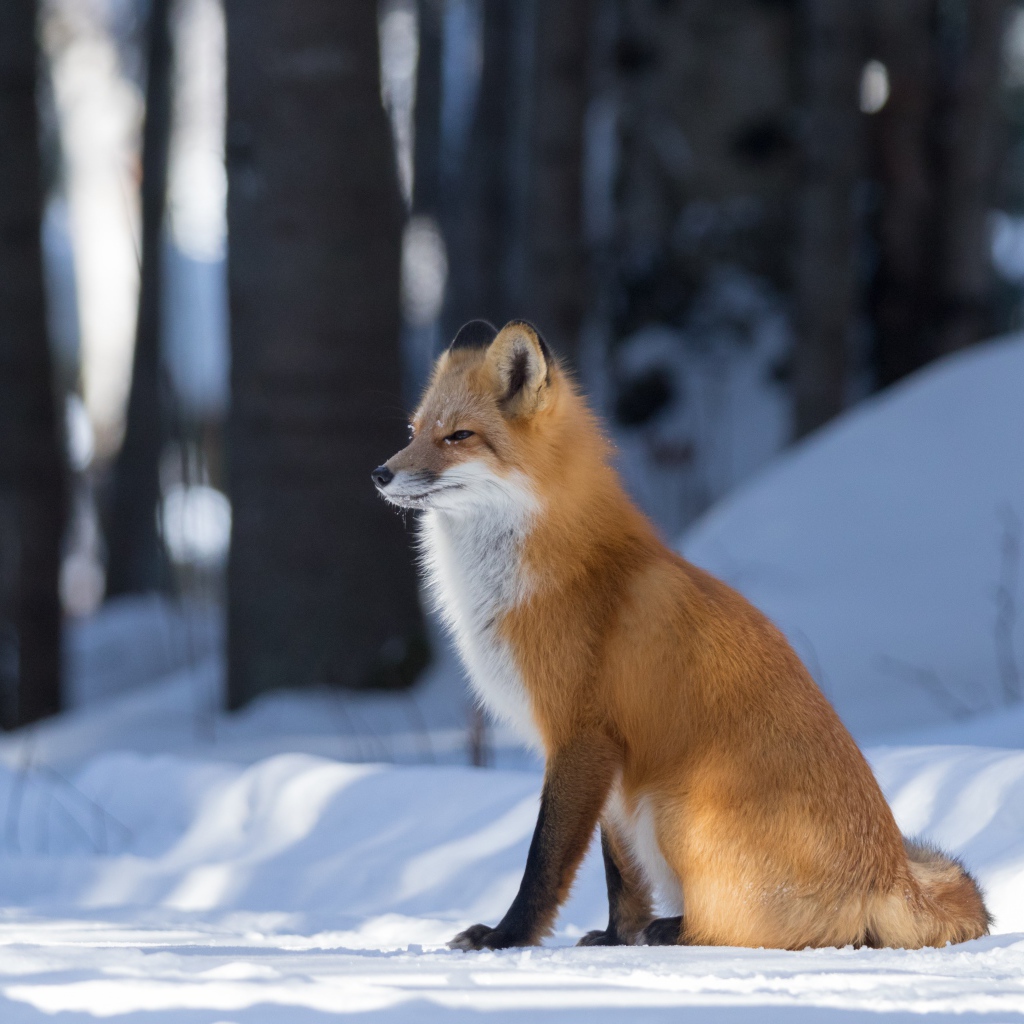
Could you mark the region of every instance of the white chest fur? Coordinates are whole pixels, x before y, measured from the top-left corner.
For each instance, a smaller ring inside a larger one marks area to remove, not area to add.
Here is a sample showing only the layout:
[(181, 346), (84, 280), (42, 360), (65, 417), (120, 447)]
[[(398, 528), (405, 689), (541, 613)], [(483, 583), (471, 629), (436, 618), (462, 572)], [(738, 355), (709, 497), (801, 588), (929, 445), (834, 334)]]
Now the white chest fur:
[(511, 727), (526, 742), (539, 747), (539, 739), (527, 693), (513, 653), (497, 628), (503, 614), (528, 599), (532, 588), (522, 565), (522, 549), (537, 505), (529, 491), (509, 483), (504, 499), (447, 510), (431, 509), (422, 519), (425, 565), (438, 607), (453, 636), (475, 692), (493, 715)]

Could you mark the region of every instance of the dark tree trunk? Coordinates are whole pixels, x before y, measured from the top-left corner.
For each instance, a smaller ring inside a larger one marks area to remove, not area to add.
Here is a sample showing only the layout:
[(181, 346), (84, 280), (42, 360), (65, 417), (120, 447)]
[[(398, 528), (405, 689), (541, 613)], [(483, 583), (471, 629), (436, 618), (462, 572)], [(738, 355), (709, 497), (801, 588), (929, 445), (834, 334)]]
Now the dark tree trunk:
[(2, 726), (8, 728), (34, 721), (60, 710), (60, 609), (58, 582), (65, 507), (65, 480), (46, 331), (40, 236), (42, 205), (36, 89), (37, 74), (36, 5), (32, 0), (6, 0), (0, 7), (0, 682), (3, 686)]
[(413, 212), (438, 217), (440, 203), (440, 126), (442, 94), (442, 16), (443, 0), (418, 0), (419, 48), (417, 73), (415, 115)]
[(588, 93), (590, 43), (594, 0), (561, 0), (538, 4), (536, 32), (535, 85), (532, 107), (532, 138), (529, 183), (529, 233), (528, 278), (524, 300), (525, 315), (536, 322), (557, 351), (575, 362), (587, 295), (586, 252), (583, 231), (583, 141)]
[(935, 358), (978, 341), (990, 330), (991, 289), (988, 217), (993, 204), (1001, 113), (998, 98), (1001, 51), (1008, 7), (1006, 0), (978, 0), (952, 5), (930, 0), (877, 0), (873, 15), (875, 50), (890, 72), (890, 99), (874, 120), (872, 143), (875, 176), (880, 186), (879, 265), (873, 290), (879, 384), (888, 385)]
[(450, 253), (450, 275), (444, 322), (444, 335), (449, 336), (467, 319), (483, 316), (499, 325), (516, 316), (533, 320), (557, 351), (574, 359), (586, 298), (585, 250), (582, 223), (583, 134), (586, 109), (591, 0), (568, 0), (555, 4), (531, 0), (487, 0), (484, 6), (482, 78), (465, 167), (459, 179), (445, 182), (445, 231)]
[[(443, 18), (444, 0), (417, 0), (419, 50), (417, 62), (414, 112), (413, 175), (411, 214), (403, 244), (410, 245), (418, 260), (428, 255), (440, 263), (444, 260), (441, 220), (441, 139)], [(403, 250), (403, 271), (412, 274), (412, 280), (403, 280), (403, 398), (408, 408), (415, 407), (431, 371), (441, 343), (438, 321), (444, 286), (444, 272), (438, 264), (430, 268), (437, 273), (429, 293), (423, 291), (424, 266), (406, 264), (407, 252)], [(432, 244), (431, 252), (425, 255), (423, 245), (428, 238)]]
[(1003, 42), (1009, 4), (1006, 0), (971, 0), (964, 4), (966, 22), (957, 52), (950, 61), (952, 68), (939, 125), (939, 146), (943, 171), (938, 222), (941, 238), (937, 282), (940, 304), (934, 355), (946, 354), (979, 341), (986, 331), (991, 287), (988, 221), (993, 198), (1000, 122), (998, 94)]
[(934, 46), (934, 0), (878, 0), (873, 9), (873, 51), (888, 69), (890, 93), (887, 103), (870, 122), (870, 149), (874, 163), (873, 174), (881, 187), (877, 226), (879, 259), (874, 288), (873, 305), (878, 382), (886, 386), (928, 361), (933, 298), (930, 277), (938, 237), (936, 229), (937, 199), (931, 131), (938, 68)]
[(510, 66), (516, 35), (516, 19), (532, 14), (533, 0), (526, 0), (518, 9), (515, 0), (487, 0), (483, 8), (483, 61), (475, 111), (464, 161), (458, 167), (446, 164), (442, 185), (442, 224), (449, 255), (449, 274), (442, 320), (442, 337), (449, 340), (463, 323), (472, 318), (487, 318), (499, 326), (514, 316), (526, 316), (524, 310), (514, 312), (516, 296), (510, 296), (508, 269), (512, 253), (519, 249), (521, 240), (513, 237), (515, 206), (512, 155), (513, 80), (521, 69)]
[(229, 702), (233, 708), (270, 689), (325, 684), (351, 687), (408, 685), (427, 658), (412, 559), (401, 521), (374, 493), (368, 472), (404, 444), (406, 431), (400, 396), (399, 319), (399, 256), (402, 213), (389, 125), (381, 105), (376, 3), (329, 0), (228, 0), (228, 199), (232, 366), (232, 398), (228, 436), (228, 476), (234, 528), (228, 571)]
[(797, 435), (808, 433), (838, 414), (845, 404), (851, 338), (858, 306), (858, 245), (854, 190), (864, 170), (862, 134), (858, 95), (864, 59), (864, 15), (861, 5), (843, 0), (804, 0), (801, 66), (803, 93), (803, 170), (798, 213), (795, 286), (796, 332), (793, 379)]
[(168, 581), (166, 555), (158, 531), (157, 517), (160, 498), (159, 464), (166, 430), (161, 373), (161, 315), (164, 217), (172, 111), (172, 50), (170, 20), (172, 0), (151, 0), (148, 28), (146, 104), (142, 161), (142, 241), (140, 285), (133, 368), (124, 440), (115, 466), (108, 541), (107, 597), (166, 588)]

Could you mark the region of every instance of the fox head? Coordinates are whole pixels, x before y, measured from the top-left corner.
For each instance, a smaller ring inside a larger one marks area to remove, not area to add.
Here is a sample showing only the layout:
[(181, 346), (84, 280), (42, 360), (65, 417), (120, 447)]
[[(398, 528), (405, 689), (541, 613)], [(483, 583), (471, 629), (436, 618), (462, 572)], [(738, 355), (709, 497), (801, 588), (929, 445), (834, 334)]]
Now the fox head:
[(407, 508), (432, 509), (456, 513), (508, 500), (510, 489), (518, 489), (535, 468), (548, 420), (553, 414), (560, 395), (570, 389), (562, 372), (536, 328), (523, 320), (513, 320), (499, 331), (483, 320), (468, 322), (438, 360), (422, 399), (410, 422), (410, 443), (371, 474), (379, 493), (394, 504)]

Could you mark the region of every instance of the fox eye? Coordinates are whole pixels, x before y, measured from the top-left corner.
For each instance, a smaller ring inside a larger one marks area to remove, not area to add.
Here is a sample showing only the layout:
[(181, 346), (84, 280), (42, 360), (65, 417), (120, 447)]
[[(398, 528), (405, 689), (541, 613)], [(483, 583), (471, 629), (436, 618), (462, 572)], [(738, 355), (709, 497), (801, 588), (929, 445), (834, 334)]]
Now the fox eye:
[(414, 425), (410, 423), (408, 426), (408, 432), (411, 440), (415, 435), (415, 429)]
[(474, 432), (470, 430), (459, 430), (444, 438), (446, 443), (451, 443), (461, 441), (473, 436)]

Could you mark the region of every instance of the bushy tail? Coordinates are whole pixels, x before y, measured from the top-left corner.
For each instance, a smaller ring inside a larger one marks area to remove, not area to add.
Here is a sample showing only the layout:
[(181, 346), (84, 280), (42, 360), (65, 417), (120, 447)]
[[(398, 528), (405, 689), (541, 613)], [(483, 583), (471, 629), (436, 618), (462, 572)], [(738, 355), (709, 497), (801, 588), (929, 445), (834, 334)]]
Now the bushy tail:
[(911, 878), (918, 891), (899, 895), (892, 894), (877, 901), (872, 915), (871, 932), (878, 945), (908, 948), (945, 945), (974, 939), (987, 934), (992, 921), (977, 883), (960, 862), (927, 843), (904, 838)]

